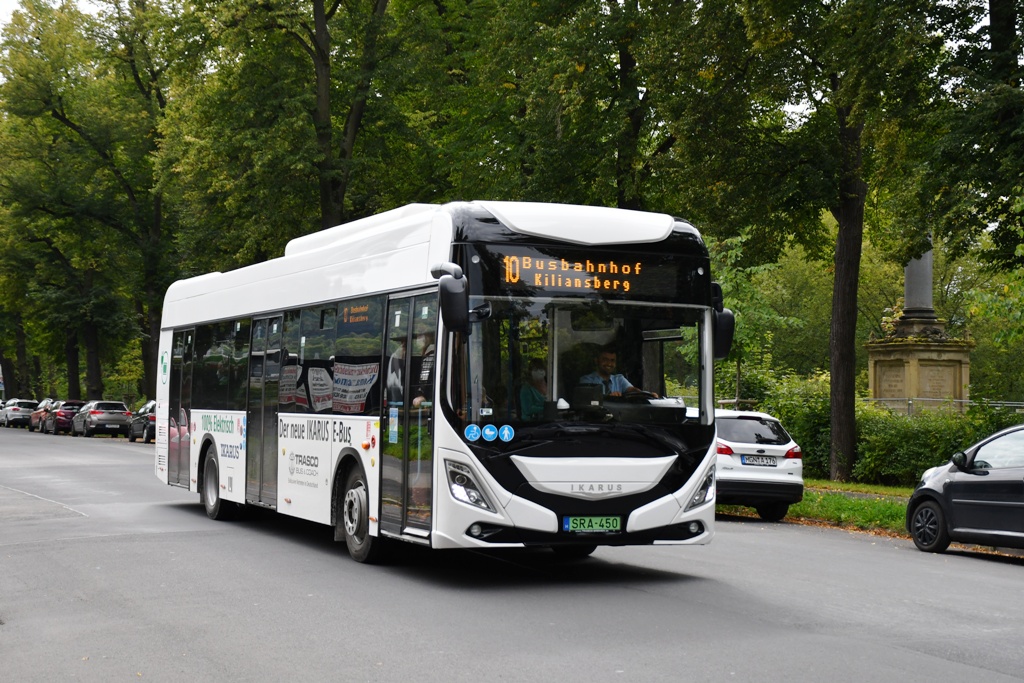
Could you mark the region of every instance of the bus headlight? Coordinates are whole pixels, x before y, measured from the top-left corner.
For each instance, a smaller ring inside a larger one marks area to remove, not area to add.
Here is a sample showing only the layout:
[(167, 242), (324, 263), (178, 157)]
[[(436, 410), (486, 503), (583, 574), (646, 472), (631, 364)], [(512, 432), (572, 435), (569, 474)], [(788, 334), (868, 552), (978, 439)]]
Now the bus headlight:
[(445, 461), (449, 486), (452, 496), (457, 500), (482, 509), (494, 512), (493, 508), (474, 479), (471, 470), (463, 464), (446, 460)]
[(714, 497), (715, 470), (712, 466), (704, 480), (696, 491), (687, 505), (686, 511), (703, 504)]

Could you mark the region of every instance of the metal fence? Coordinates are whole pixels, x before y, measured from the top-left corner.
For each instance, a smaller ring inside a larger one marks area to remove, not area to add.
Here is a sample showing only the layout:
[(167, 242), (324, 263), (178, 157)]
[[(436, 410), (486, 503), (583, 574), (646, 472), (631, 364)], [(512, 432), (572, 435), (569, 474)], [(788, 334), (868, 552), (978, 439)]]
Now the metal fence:
[(983, 405), (999, 408), (1010, 408), (1019, 413), (1024, 413), (1024, 402), (1011, 402), (979, 401), (927, 398), (918, 397), (916, 398), (877, 398), (859, 399), (863, 402), (869, 402), (884, 406), (895, 412), (910, 415), (926, 410), (946, 408), (951, 408), (959, 412), (965, 412), (970, 406)]

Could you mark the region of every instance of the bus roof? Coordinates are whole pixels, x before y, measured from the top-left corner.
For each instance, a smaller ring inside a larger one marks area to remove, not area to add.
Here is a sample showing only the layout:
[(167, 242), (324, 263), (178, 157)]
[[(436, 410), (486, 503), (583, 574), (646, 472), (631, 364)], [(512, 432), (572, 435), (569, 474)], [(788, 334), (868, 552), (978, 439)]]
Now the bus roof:
[[(514, 233), (584, 245), (635, 244), (661, 242), (674, 231), (691, 232), (699, 240), (697, 229), (668, 215), (602, 207), (522, 202), (478, 201), (439, 205), (412, 204), (296, 238), (287, 243), (284, 256), (226, 272), (215, 272), (175, 282), (166, 290), (162, 326), (166, 328), (289, 308), (387, 290), (409, 288), (436, 283), (430, 272), (431, 266), (450, 259), (455, 226), (454, 217), (469, 212), (481, 214)], [(386, 273), (386, 286), (380, 273)]]

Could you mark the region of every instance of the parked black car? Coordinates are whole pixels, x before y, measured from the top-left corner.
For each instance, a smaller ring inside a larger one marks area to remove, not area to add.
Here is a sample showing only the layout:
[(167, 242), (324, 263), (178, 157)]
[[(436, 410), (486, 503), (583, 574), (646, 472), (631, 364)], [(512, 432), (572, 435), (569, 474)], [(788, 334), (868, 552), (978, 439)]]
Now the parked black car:
[(907, 504), (906, 527), (920, 551), (943, 552), (952, 541), (991, 546), (1024, 548), (1024, 424), (1001, 431), (954, 455), (949, 463), (927, 470)]
[(156, 415), (155, 411), (156, 405), (156, 400), (151, 400), (134, 413), (129, 427), (128, 438), (130, 442), (135, 442), (137, 438), (142, 438), (145, 444), (151, 443), (155, 437)]

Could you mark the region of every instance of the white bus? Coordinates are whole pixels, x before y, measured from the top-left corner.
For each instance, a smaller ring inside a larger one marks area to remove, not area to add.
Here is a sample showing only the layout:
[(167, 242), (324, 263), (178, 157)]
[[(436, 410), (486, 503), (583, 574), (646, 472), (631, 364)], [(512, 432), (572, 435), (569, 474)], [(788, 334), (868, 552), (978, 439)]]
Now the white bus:
[(224, 273), (212, 273), (174, 283), (166, 293), (160, 342), (155, 473), (162, 482), (198, 493), (210, 518), (228, 518), (246, 506), (257, 506), (331, 526), (357, 561), (373, 561), (392, 539), (438, 548), (517, 548), (543, 546), (570, 557), (588, 555), (597, 545), (706, 544), (713, 536), (716, 454), (712, 360), (729, 352), (734, 320), (711, 276), (707, 249), (695, 227), (668, 215), (596, 207), (484, 201), (441, 205), (412, 205), (294, 239), (279, 258)]

